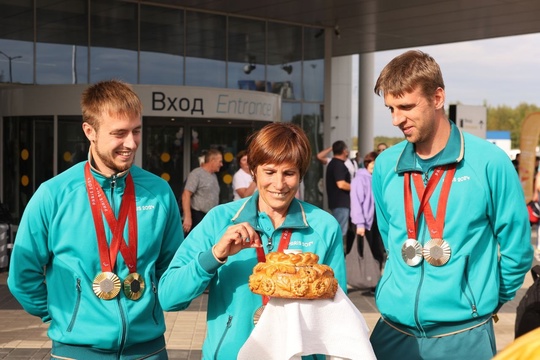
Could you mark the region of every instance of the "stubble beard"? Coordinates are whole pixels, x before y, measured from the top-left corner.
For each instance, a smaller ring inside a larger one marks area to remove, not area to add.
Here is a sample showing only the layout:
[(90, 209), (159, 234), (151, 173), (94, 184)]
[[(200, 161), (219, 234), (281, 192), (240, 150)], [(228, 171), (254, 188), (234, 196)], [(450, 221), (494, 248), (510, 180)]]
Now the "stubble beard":
[(123, 172), (127, 170), (132, 166), (133, 162), (133, 160), (132, 160), (128, 163), (124, 163), (120, 166), (113, 161), (115, 160), (106, 154), (101, 153), (97, 147), (95, 149), (95, 153), (96, 155), (103, 164), (105, 166), (109, 169), (113, 171), (115, 173), (119, 173)]

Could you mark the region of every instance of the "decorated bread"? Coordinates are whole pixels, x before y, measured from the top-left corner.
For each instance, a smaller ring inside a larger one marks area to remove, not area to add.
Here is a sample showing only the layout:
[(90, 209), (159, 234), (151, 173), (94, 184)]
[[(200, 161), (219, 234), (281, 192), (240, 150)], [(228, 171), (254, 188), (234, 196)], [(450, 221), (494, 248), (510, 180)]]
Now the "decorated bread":
[(273, 252), (266, 255), (266, 262), (260, 262), (254, 267), (253, 272), (249, 279), (249, 286), (252, 292), (262, 295), (281, 298), (308, 299), (330, 299), (334, 298), (338, 285), (331, 267), (323, 264), (318, 264), (319, 256), (313, 253), (308, 252), (304, 253), (289, 253)]

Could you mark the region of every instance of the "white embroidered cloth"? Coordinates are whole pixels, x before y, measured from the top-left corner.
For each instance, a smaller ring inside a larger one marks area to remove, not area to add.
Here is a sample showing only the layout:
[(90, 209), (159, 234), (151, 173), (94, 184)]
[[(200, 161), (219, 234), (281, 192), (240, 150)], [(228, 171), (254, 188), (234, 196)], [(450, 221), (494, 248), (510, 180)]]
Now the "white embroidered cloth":
[(238, 360), (251, 360), (255, 359), (276, 360), (295, 360), (300, 359), (302, 355), (317, 354), (327, 354), (327, 359), (376, 360), (373, 350), (369, 341), (368, 327), (361, 313), (339, 286), (335, 298), (326, 300), (305, 300), (274, 298), (270, 299), (258, 323), (238, 354)]

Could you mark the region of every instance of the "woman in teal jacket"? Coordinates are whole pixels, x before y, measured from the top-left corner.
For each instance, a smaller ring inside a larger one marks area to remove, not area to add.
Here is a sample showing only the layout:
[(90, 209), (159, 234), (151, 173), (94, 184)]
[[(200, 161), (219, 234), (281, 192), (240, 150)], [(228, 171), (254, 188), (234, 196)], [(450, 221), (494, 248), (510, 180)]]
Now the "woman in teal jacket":
[(265, 253), (278, 250), (284, 229), (292, 229), (288, 248), (314, 253), (321, 257), (319, 261), (332, 267), (342, 289), (346, 290), (345, 267), (340, 227), (332, 215), (310, 204), (300, 201), (295, 198), (300, 183), (310, 164), (311, 151), (308, 139), (300, 128), (292, 124), (274, 123), (265, 127), (252, 137), (248, 149), (248, 159), (258, 191), (251, 197), (219, 206), (211, 210), (197, 227), (189, 234), (160, 281), (158, 294), (164, 310), (173, 311), (182, 310), (188, 307), (191, 301), (209, 287), (209, 297), (207, 319), (207, 334), (203, 346), (203, 359), (234, 359), (254, 328), (255, 311), (262, 306), (262, 297), (251, 292), (248, 286), (248, 279), (258, 261), (257, 248), (262, 248)]

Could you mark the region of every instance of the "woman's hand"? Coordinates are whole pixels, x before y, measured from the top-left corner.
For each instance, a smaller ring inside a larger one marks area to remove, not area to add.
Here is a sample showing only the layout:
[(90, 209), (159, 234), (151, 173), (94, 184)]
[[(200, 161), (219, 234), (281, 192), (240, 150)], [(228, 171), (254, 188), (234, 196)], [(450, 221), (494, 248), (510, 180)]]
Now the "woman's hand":
[(236, 224), (229, 227), (218, 242), (214, 247), (213, 250), (214, 255), (221, 261), (225, 261), (227, 257), (233, 255), (246, 248), (255, 248), (262, 247), (260, 236), (249, 223), (245, 222), (244, 223)]
[(360, 236), (365, 236), (365, 228), (361, 227), (357, 227), (356, 234)]

